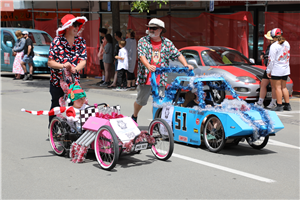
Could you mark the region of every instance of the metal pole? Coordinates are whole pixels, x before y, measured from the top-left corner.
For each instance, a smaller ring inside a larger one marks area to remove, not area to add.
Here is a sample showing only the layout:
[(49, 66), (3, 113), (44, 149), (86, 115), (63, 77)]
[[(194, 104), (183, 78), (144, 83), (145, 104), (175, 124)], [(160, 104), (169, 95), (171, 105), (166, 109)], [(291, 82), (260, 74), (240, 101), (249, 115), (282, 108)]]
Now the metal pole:
[[(34, 23), (34, 12), (32, 12), (32, 26), (33, 30), (35, 28)], [(33, 7), (34, 7), (33, 2), (32, 0), (32, 11), (33, 11), (34, 8)]]
[(72, 13), (72, 1), (70, 1), (70, 13)]
[(57, 29), (59, 27), (59, 23), (58, 10), (58, 1), (56, 1), (56, 10), (57, 24)]
[[(102, 28), (102, 20), (101, 7), (101, 3), (99, 0), (98, 4), (99, 2), (99, 12), (100, 24), (100, 28)], [(101, 41), (100, 40), (100, 42), (101, 42)]]
[(249, 5), (248, 1), (246, 1), (246, 11), (248, 11), (248, 7)]
[(268, 1), (266, 1), (265, 4), (265, 12), (267, 12)]

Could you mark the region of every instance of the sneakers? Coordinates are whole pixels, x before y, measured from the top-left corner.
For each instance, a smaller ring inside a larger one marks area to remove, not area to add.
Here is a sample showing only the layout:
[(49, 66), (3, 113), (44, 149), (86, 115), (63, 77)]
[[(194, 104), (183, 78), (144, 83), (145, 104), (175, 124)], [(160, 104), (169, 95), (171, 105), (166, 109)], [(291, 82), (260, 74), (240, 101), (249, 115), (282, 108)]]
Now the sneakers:
[(133, 117), (135, 116), (133, 114), (131, 117), (137, 124), (137, 117)]
[(123, 91), (127, 91), (127, 88), (124, 88), (118, 87), (114, 89), (111, 90), (115, 91), (119, 91), (122, 92)]
[(276, 107), (278, 105), (271, 103), (267, 106), (268, 109), (272, 109)]
[(102, 87), (106, 87), (109, 86), (109, 82), (105, 82), (99, 85)]
[(33, 78), (33, 77), (30, 73), (28, 80), (31, 80), (32, 82)]
[(263, 103), (255, 102), (255, 105), (258, 106), (263, 107)]
[(29, 79), (29, 75), (30, 74), (26, 73), (24, 75), (23, 81), (25, 81)]
[(280, 105), (282, 106), (277, 106), (274, 108), (270, 110), (275, 111), (282, 112), (284, 107), (285, 106)]
[(290, 104), (288, 103), (289, 104), (284, 104), (283, 109), (283, 110), (290, 111), (292, 110)]

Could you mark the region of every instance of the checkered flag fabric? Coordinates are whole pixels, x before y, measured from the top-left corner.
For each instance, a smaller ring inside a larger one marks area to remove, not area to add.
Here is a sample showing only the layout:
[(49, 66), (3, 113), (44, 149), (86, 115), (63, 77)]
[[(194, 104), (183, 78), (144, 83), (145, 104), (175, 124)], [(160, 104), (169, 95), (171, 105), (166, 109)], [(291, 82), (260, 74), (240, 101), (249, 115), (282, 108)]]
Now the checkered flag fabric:
[(96, 108), (86, 108), (88, 109), (80, 110), (80, 118), (81, 126), (85, 125), (84, 124), (88, 119), (88, 118), (92, 116), (93, 117), (95, 117), (97, 112), (98, 112), (98, 109)]

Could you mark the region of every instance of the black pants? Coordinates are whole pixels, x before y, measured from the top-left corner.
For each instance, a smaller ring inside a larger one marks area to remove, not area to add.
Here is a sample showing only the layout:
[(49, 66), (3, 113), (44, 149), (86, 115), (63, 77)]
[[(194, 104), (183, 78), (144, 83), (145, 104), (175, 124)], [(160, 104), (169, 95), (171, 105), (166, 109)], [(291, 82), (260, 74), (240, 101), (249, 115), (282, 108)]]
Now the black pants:
[(117, 72), (117, 87), (121, 87), (122, 83), (123, 84), (123, 88), (126, 88), (127, 87), (127, 83), (126, 76), (127, 70), (123, 69), (119, 70)]

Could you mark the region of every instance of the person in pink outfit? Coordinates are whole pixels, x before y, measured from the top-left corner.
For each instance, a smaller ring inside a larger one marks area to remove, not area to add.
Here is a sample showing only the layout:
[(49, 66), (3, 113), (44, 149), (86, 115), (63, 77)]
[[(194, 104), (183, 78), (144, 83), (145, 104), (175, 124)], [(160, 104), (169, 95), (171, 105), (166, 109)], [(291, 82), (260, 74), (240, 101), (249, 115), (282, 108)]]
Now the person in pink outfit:
[(25, 74), (24, 73), (24, 71), (21, 65), (23, 54), (24, 56), (24, 52), (23, 52), (25, 44), (25, 39), (23, 36), (21, 31), (19, 30), (18, 29), (15, 33), (15, 34), (17, 38), (17, 42), (16, 42), (14, 47), (12, 50), (15, 57), (13, 65), (13, 72), (15, 75), (14, 79), (12, 80), (20, 80), (21, 75)]

